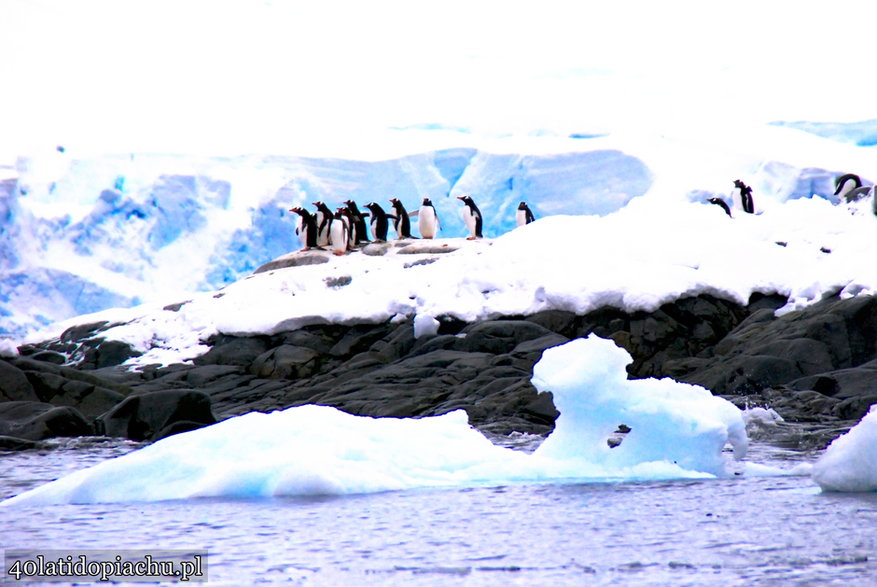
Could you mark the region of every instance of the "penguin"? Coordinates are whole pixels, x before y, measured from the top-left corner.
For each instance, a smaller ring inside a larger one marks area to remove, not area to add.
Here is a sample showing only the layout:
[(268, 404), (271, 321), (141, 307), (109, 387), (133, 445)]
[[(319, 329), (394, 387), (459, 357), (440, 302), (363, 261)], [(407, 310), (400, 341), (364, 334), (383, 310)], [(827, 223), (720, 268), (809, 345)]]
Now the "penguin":
[(373, 235), (376, 241), (386, 241), (387, 239), (389, 223), (388, 216), (380, 206), (380, 205), (374, 202), (370, 202), (364, 206), (370, 211), (370, 223)]
[(390, 201), (394, 209), (394, 228), (397, 234), (397, 238), (401, 239), (406, 238), (414, 238), (411, 234), (410, 221), (408, 213), (399, 199), (392, 198)]
[(295, 207), (289, 210), (296, 213), (300, 216), (300, 223), (296, 230), (296, 234), (299, 235), (304, 245), (303, 250), (309, 250), (317, 247), (317, 232), (316, 217), (302, 207)]
[(737, 190), (733, 192), (732, 197), (735, 207), (740, 209), (747, 213), (752, 214), (754, 213), (754, 202), (752, 196), (752, 189), (740, 180), (738, 179), (734, 181), (734, 185)]
[(732, 216), (730, 208), (726, 202), (722, 199), (718, 197), (712, 197), (707, 199), (708, 202), (719, 206), (724, 210), (726, 214), (730, 217)]
[(352, 250), (355, 246), (357, 242), (357, 229), (352, 212), (346, 206), (338, 208), (338, 211), (341, 212), (343, 219), (347, 227), (348, 241), (348, 250)]
[(482, 216), (480, 211), (470, 196), (463, 195), (457, 198), (465, 204), (463, 211), (463, 216), (464, 222), (470, 232), (470, 236), (466, 240), (473, 240), (483, 237), (482, 232)]
[(323, 201), (318, 201), (313, 203), (317, 210), (315, 214), (315, 220), (317, 228), (317, 245), (321, 247), (329, 246), (329, 226), (334, 214)]
[(521, 201), (518, 206), (516, 213), (516, 222), (517, 226), (522, 226), (530, 223), (534, 221), (535, 217), (534, 215), (528, 206), (524, 201)]
[(364, 216), (360, 211), (356, 204), (353, 200), (348, 200), (343, 203), (345, 203), (350, 213), (352, 222), (356, 229), (355, 234), (355, 244), (370, 243), (367, 232), (366, 223)]
[(440, 223), (437, 214), (433, 205), (429, 198), (423, 198), (422, 204), (418, 216), (418, 226), (422, 238), (427, 239), (431, 239), (435, 237), (440, 227)]
[(329, 235), (330, 247), (335, 255), (343, 255), (348, 249), (349, 229), (348, 220), (340, 208), (331, 218), (329, 224)]
[(855, 202), (867, 195), (870, 189), (869, 187), (864, 187), (859, 176), (855, 174), (844, 174), (835, 179), (836, 190), (834, 194), (847, 203)]

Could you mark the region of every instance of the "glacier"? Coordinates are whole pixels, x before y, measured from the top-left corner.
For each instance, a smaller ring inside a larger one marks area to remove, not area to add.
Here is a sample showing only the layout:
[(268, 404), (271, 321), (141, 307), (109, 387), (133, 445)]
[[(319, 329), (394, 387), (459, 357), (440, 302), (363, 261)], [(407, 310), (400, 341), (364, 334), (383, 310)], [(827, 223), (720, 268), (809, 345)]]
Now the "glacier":
[(335, 206), (350, 198), (362, 204), (375, 200), (389, 210), (389, 197), (400, 198), (410, 211), (418, 210), (421, 199), (429, 196), (437, 206), (444, 238), (465, 235), (457, 194), (473, 193), (485, 215), (485, 236), (497, 236), (514, 227), (514, 210), (521, 199), (529, 202), (538, 215), (613, 212), (650, 189), (651, 173), (642, 161), (615, 149), (598, 149), (574, 153), (536, 154), (490, 153), (471, 148), (439, 150), (380, 161), (276, 156), (207, 157), (136, 154), (77, 159), (58, 151), (18, 160), (14, 172), (0, 183), (0, 214), (4, 218), (0, 240), (0, 336), (15, 337), (62, 319), (106, 308), (184, 296), (192, 292), (215, 290), (253, 272), (256, 267), (302, 245), (294, 233), (296, 220), (288, 208), (321, 200)]

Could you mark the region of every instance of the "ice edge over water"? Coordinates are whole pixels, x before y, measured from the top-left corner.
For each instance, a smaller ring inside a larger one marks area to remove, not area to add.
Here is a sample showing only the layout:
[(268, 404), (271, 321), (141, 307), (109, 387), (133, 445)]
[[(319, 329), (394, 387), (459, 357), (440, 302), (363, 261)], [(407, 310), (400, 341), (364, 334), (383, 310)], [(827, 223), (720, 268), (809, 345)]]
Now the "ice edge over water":
[[(539, 391), (551, 391), (560, 414), (555, 431), (532, 455), (496, 446), (469, 425), (465, 411), (459, 410), (441, 416), (418, 419), (375, 418), (351, 415), (327, 406), (306, 405), (266, 414), (254, 412), (194, 431), (172, 436), (139, 450), (70, 475), (7, 500), (2, 505), (155, 501), (209, 496), (250, 497), (351, 494), (415, 488), (553, 481), (591, 481), (705, 478), (728, 475), (723, 449), (729, 443), (738, 459), (745, 455), (748, 442), (741, 410), (702, 388), (665, 379), (626, 380), (625, 367), (631, 357), (612, 342), (593, 335), (547, 350), (535, 368), (533, 381)], [(619, 445), (611, 449), (607, 441), (622, 424), (630, 428)]]

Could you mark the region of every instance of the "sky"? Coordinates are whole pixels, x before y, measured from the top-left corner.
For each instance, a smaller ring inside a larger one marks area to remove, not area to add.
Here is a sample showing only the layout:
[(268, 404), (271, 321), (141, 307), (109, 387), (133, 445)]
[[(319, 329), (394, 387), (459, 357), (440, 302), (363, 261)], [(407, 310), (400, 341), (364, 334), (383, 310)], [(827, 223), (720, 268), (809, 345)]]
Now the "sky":
[(876, 117), (867, 71), (874, 44), (854, 30), (874, 20), (877, 9), (861, 2), (669, 2), (471, 1), (414, 2), (150, 0), (4, 0), (0, 13), (0, 73), (6, 91), (0, 92), (1, 156), (62, 143), (81, 150), (301, 154), (343, 143), (387, 140), (385, 129), (434, 124), (462, 128), (479, 135), (592, 132), (620, 129), (715, 125), (726, 129), (739, 121), (804, 120), (853, 121)]

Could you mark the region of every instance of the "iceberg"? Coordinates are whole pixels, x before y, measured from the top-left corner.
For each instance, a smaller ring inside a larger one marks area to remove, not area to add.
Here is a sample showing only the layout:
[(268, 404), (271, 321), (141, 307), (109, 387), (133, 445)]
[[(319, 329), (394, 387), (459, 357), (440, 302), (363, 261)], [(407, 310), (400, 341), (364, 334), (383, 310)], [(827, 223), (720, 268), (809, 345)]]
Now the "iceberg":
[(860, 422), (845, 434), (835, 439), (813, 466), (812, 477), (823, 491), (850, 492), (862, 492), (877, 491), (877, 405), (873, 405)]
[(261, 497), (314, 495), (336, 495), (422, 488), (553, 481), (572, 482), (720, 477), (729, 474), (723, 449), (730, 443), (737, 458), (745, 456), (747, 439), (741, 410), (699, 387), (666, 379), (626, 380), (625, 366), (631, 357), (611, 341), (593, 335), (546, 350), (534, 370), (533, 382), (540, 391), (551, 391), (560, 413), (555, 431), (532, 455), (495, 445), (468, 424), (466, 412), (459, 410), (440, 416), (417, 419), (375, 418), (351, 415), (327, 406), (307, 405), (269, 413), (248, 413), (205, 428), (172, 436), (136, 451), (77, 472), (4, 501), (1, 505), (126, 502), (215, 497)]

